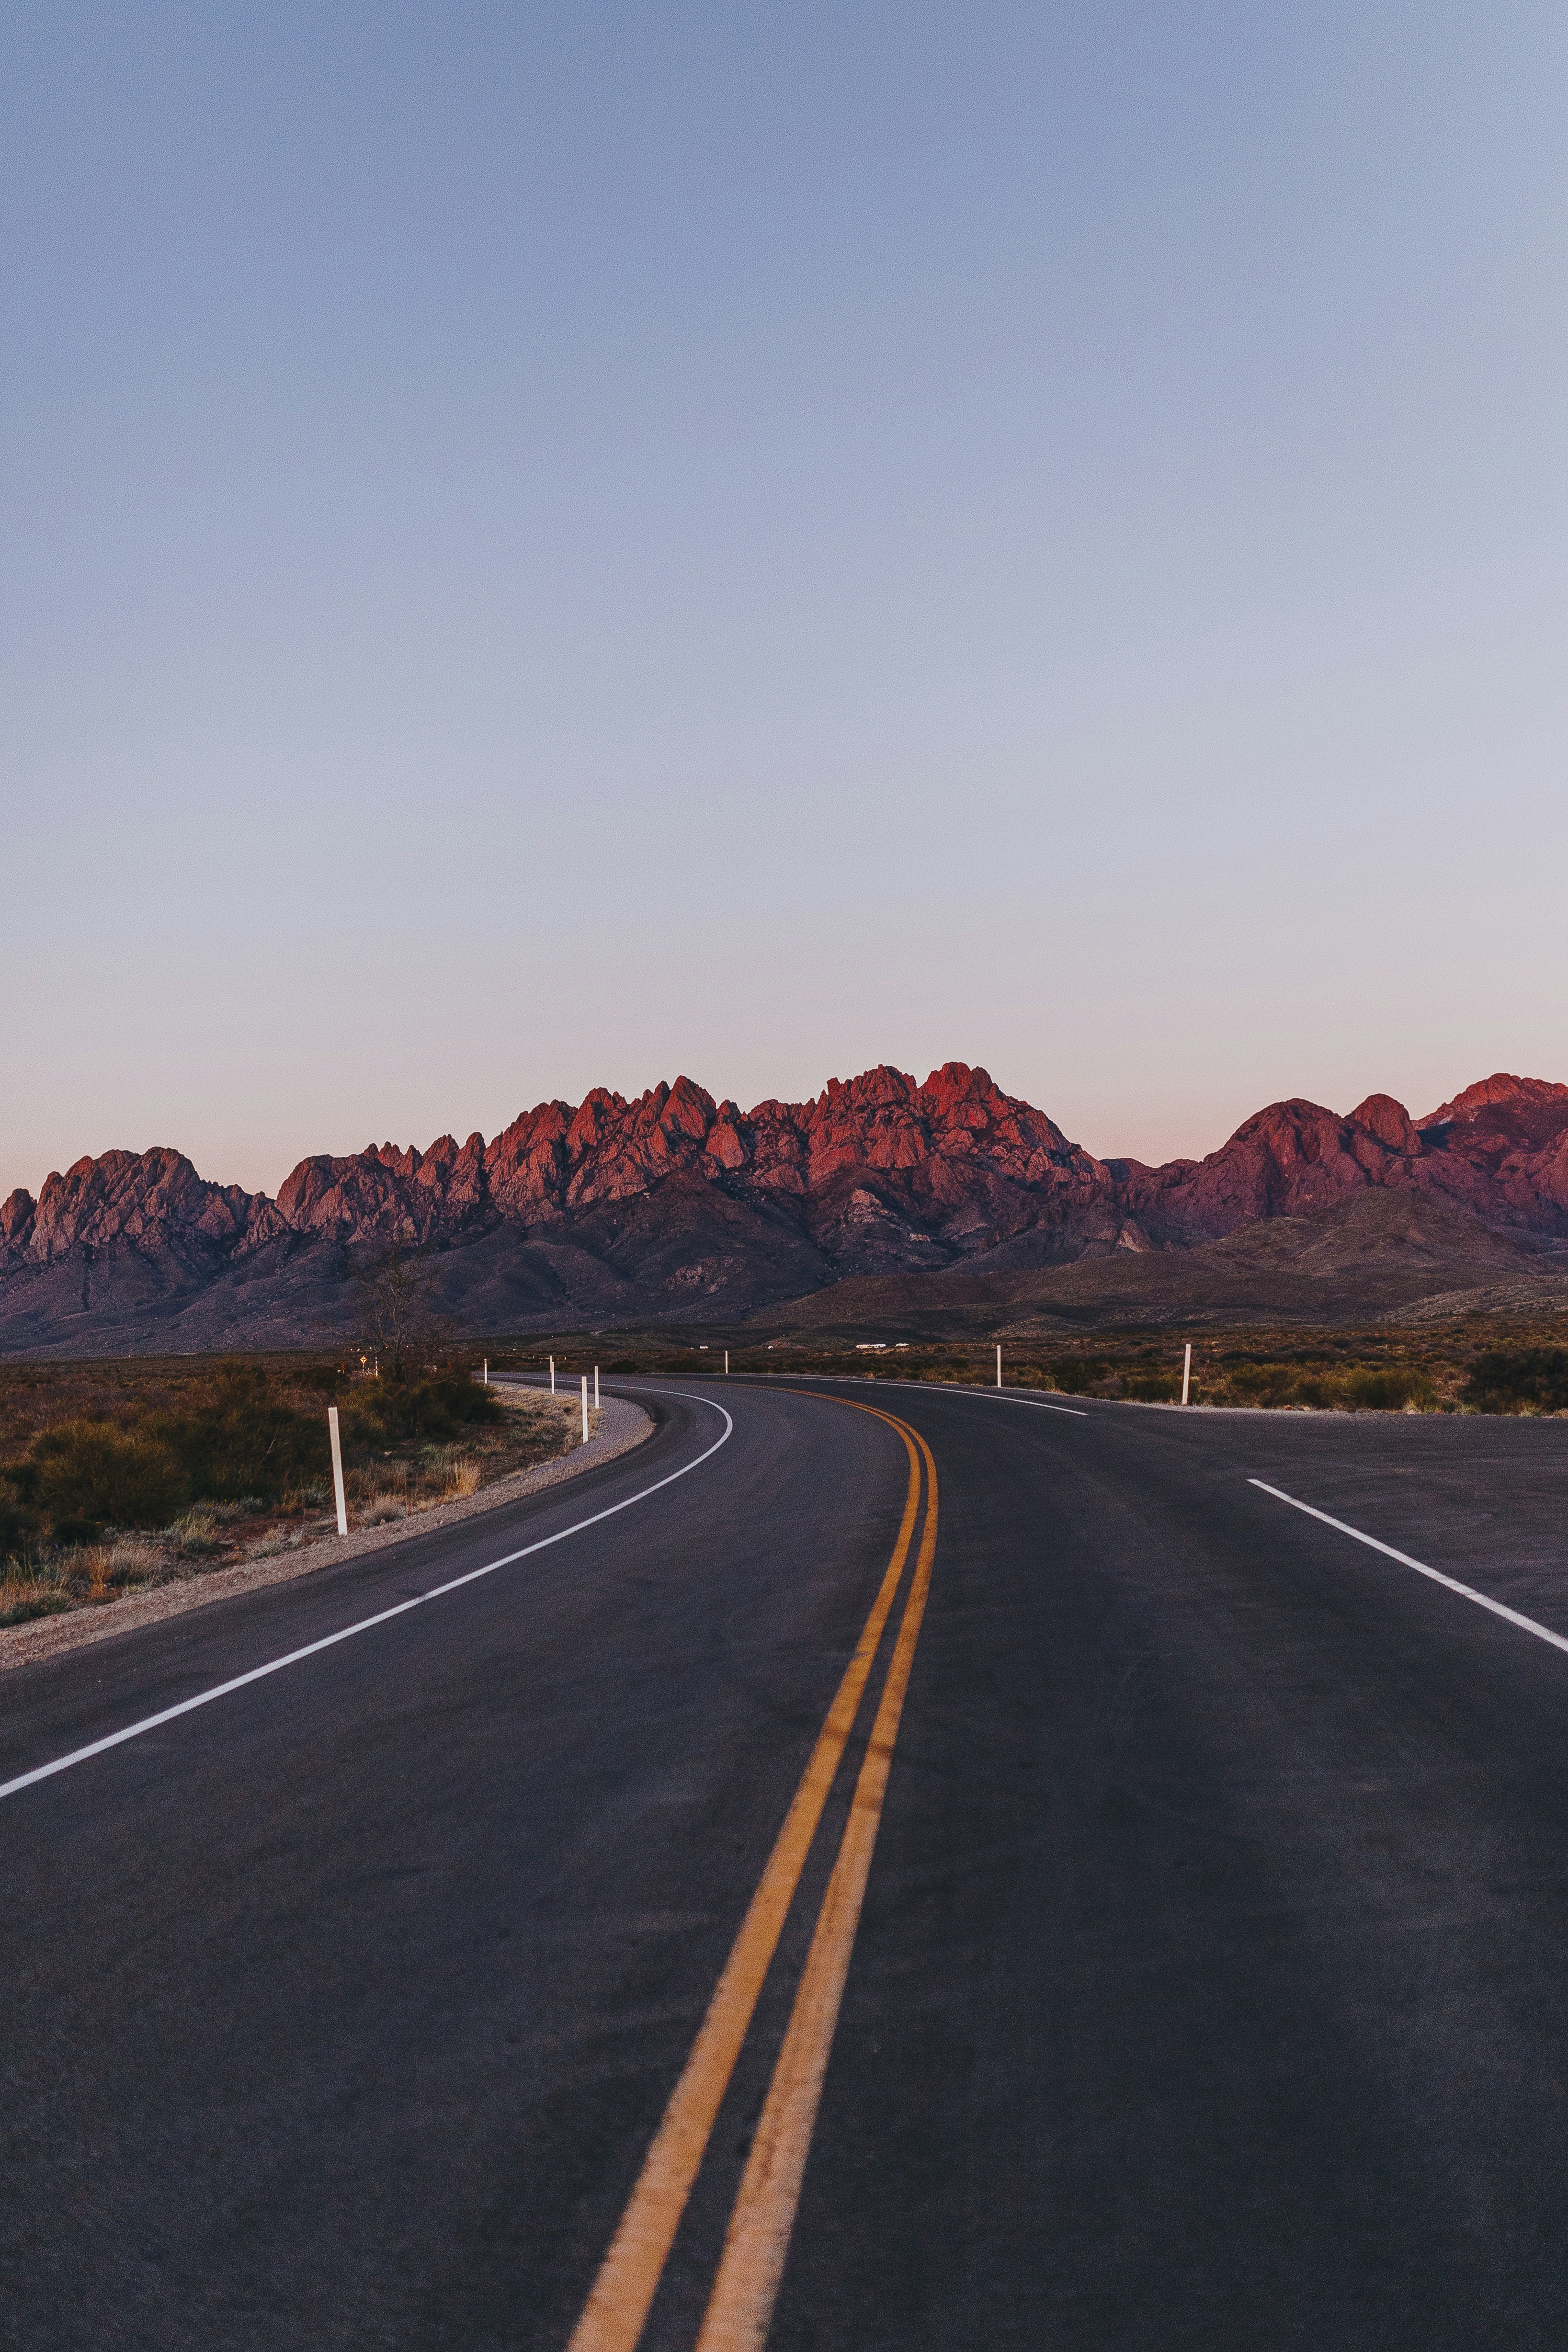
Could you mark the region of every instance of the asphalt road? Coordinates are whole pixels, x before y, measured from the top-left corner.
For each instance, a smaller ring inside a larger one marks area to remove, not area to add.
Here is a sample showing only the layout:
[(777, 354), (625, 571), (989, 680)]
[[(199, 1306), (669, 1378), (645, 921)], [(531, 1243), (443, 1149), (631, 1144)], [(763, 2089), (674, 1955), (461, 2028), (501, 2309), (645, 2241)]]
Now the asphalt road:
[[(660, 1420), (648, 1445), (508, 1512), (8, 1675), (0, 1685), (0, 1783), (566, 1529), (595, 1522), (0, 1800), (0, 2345), (153, 2352), (601, 2347), (627, 2324), (648, 2352), (691, 2352), (746, 2214), (783, 2279), (703, 2351), (765, 2339), (776, 2350), (1560, 2347), (1568, 2338), (1568, 1654), (1250, 1483), (1258, 1478), (1568, 1637), (1568, 1423), (1184, 1413), (864, 1384), (811, 1394), (735, 1382), (643, 1394)], [(650, 2147), (726, 2009), (738, 2033), (647, 2311), (588, 2302), (624, 2217), (648, 2192)], [(895, 1568), (901, 1580), (753, 2008), (733, 2009), (737, 1941), (753, 1934), (858, 1640)], [(805, 2114), (810, 2146), (797, 2205), (779, 2150)], [(901, 1416), (928, 1444), (940, 1494), (898, 1429), (845, 1400)], [(863, 1910), (846, 1869), (869, 1852)]]

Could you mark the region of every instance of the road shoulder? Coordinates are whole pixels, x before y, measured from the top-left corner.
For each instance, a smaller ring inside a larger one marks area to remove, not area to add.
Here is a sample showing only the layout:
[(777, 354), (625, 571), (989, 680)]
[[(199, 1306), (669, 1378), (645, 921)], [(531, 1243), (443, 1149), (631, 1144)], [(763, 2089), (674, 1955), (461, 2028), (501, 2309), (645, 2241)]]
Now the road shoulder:
[(497, 1480), (474, 1495), (343, 1537), (325, 1536), (284, 1552), (124, 1595), (100, 1607), (78, 1610), (0, 1631), (0, 1673), (241, 1594), (304, 1576), (405, 1542), (411, 1534), (442, 1529), (554, 1486), (630, 1451), (652, 1433), (653, 1421), (642, 1407), (625, 1398), (605, 1397), (596, 1434), (567, 1454)]

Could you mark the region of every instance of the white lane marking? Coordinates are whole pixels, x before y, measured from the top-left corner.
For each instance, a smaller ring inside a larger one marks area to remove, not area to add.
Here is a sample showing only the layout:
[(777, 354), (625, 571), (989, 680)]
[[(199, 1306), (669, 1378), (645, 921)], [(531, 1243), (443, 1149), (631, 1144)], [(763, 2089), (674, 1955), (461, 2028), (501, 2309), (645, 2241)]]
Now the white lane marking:
[(582, 1532), (648, 1497), (702, 1465), (727, 1442), (734, 1428), (731, 1415), (712, 1400), (683, 1392), (653, 1391), (657, 1394), (679, 1395), (713, 1409), (726, 1423), (722, 1434), (703, 1454), (639, 1492), (552, 1535), (319, 1639), (0, 1784), (1, 1800), (327, 1649)]
[(1568, 1639), (1525, 1615), (1337, 1518), (1255, 1477), (1247, 1482), (1266, 1493), (1402, 1564), (1563, 1652), (1568, 1653)]

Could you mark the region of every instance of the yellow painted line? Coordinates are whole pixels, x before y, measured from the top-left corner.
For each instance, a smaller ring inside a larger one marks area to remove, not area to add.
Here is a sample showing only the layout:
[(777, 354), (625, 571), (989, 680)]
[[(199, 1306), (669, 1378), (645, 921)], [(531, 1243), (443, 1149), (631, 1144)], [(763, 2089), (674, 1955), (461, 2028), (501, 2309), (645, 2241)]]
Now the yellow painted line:
[(735, 2204), (696, 2352), (763, 2352), (781, 2280), (879, 1830), (890, 1766), (930, 1585), (937, 1528), (937, 1481), (930, 1449), (919, 1439), (927, 1468), (928, 1503), (920, 1553), (871, 1737), (786, 2033)]
[(884, 1578), (726, 1964), (681, 2076), (673, 2092), (622, 2219), (570, 2342), (569, 2352), (634, 2352), (753, 2013), (806, 1858), (852, 1728), (908, 1557), (918, 1512), (921, 1462), (910, 1433), (890, 1415), (878, 1413), (902, 1435), (910, 1460), (908, 1488), (900, 1532)]

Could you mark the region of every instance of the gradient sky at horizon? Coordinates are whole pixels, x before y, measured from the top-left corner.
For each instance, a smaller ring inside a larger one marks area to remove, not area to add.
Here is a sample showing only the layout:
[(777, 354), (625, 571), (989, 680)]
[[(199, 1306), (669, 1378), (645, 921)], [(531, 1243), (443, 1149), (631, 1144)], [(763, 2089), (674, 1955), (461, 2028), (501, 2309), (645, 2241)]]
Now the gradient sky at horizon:
[(303, 1153), (499, 1129), (525, 1104), (689, 1074), (721, 1097), (803, 1097), (874, 1063), (979, 1062), (1100, 1154), (1201, 1154), (1270, 1098), (1397, 1093), (1417, 1114), (1495, 1068), (1565, 1079), (1563, 882), (1568, 868), (1563, 108), (1568, 19), (1546, 5), (1013, 7), (276, 5), (258, 11), (37, 2), (1, 25), (0, 795), (5, 1056), (0, 1193), (106, 1148), (176, 1143), (205, 1175), (272, 1190)]

